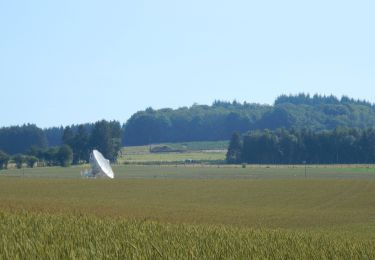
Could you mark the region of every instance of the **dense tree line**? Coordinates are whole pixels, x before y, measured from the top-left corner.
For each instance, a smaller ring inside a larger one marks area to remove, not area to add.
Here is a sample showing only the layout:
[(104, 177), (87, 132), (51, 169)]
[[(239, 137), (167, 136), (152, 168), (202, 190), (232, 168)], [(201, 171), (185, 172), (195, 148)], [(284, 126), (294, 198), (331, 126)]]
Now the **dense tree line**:
[(27, 124), (27, 125), (7, 127), (0, 128), (0, 150), (1, 150), (9, 154), (24, 153), (32, 146), (43, 148), (47, 148), (48, 144), (46, 137), (43, 130), (32, 124)]
[(43, 131), (46, 137), (48, 144), (49, 147), (59, 146), (63, 144), (62, 139), (64, 128), (65, 127), (62, 126), (58, 127), (52, 127), (43, 129)]
[[(102, 151), (109, 159), (114, 160), (121, 145), (139, 145), (166, 142), (202, 141), (228, 140), (233, 132), (245, 133), (251, 131), (268, 129), (273, 130), (280, 128), (301, 130), (305, 128), (317, 132), (325, 130), (332, 130), (338, 127), (357, 128), (363, 129), (375, 127), (375, 106), (369, 102), (351, 99), (345, 96), (340, 99), (333, 96), (307, 95), (302, 94), (294, 96), (283, 95), (276, 99), (273, 106), (247, 103), (215, 101), (211, 106), (205, 105), (196, 105), (174, 109), (163, 109), (155, 110), (151, 108), (135, 113), (122, 127), (119, 122), (111, 123), (93, 123), (78, 125), (70, 125), (67, 130), (63, 126), (41, 129), (34, 125), (13, 126), (0, 128), (0, 150), (10, 155), (27, 153), (33, 147), (44, 149), (67, 144), (73, 149), (73, 164), (82, 161), (87, 161), (88, 150), (95, 147)], [(98, 142), (102, 137), (104, 141)]]
[(24, 163), (26, 163), (28, 167), (34, 167), (35, 163), (39, 162), (38, 163), (43, 166), (60, 166), (67, 167), (72, 164), (73, 156), (73, 151), (69, 146), (66, 145), (56, 146), (44, 149), (36, 147), (31, 147), (27, 154), (17, 154), (12, 157), (14, 162), (16, 163), (17, 168), (21, 168)]
[(28, 167), (32, 168), (38, 163), (43, 166), (61, 166), (66, 167), (71, 165), (73, 156), (73, 153), (70, 147), (66, 145), (61, 145), (63, 146), (49, 148), (31, 147), (26, 154), (19, 154), (10, 155), (0, 150), (0, 170), (8, 168), (9, 162), (13, 162), (17, 168), (21, 168), (26, 165)]
[[(228, 140), (233, 132), (245, 133), (247, 131), (269, 129), (273, 130), (278, 128), (295, 129), (309, 128), (315, 131), (336, 129), (336, 127), (361, 128), (375, 127), (375, 106), (368, 102), (349, 98), (344, 96), (340, 100), (334, 96), (328, 96), (299, 94), (294, 96), (282, 95), (276, 99), (273, 106), (247, 103), (216, 101), (210, 106), (206, 105), (194, 105), (190, 107), (184, 107), (177, 109), (163, 109), (155, 110), (151, 108), (135, 113), (122, 127), (122, 145), (142, 145), (152, 143), (171, 142)], [(49, 146), (62, 145), (63, 127), (53, 127), (44, 130)], [(84, 124), (86, 131), (90, 134), (94, 124)], [(78, 130), (79, 125), (71, 125), (70, 127), (74, 133)]]
[(73, 164), (78, 164), (82, 162), (88, 162), (90, 151), (94, 149), (98, 150), (108, 159), (113, 162), (117, 160), (118, 154), (121, 148), (122, 129), (120, 123), (117, 121), (107, 121), (103, 120), (97, 122), (91, 126), (85, 125), (79, 125), (75, 128), (68, 126), (63, 130), (62, 142), (72, 148), (73, 154)]
[[(63, 136), (65, 128), (62, 126), (58, 127), (51, 127), (43, 129), (44, 134), (45, 133), (48, 143), (49, 147), (59, 146), (63, 144)], [(74, 124), (69, 126), (70, 130), (74, 133), (78, 131), (78, 129), (83, 127), (85, 131), (89, 134), (90, 134), (93, 127), (94, 123), (86, 123), (84, 124)]]
[(315, 131), (330, 130), (340, 127), (357, 128), (363, 128), (375, 127), (375, 106), (369, 102), (351, 99), (345, 96), (340, 99), (333, 96), (327, 96), (299, 94), (295, 96), (289, 96), (283, 95), (277, 98), (273, 106), (247, 103), (215, 101), (211, 106), (203, 105), (196, 105), (175, 109), (165, 109), (155, 110), (151, 108), (135, 113), (126, 123), (123, 127), (124, 135), (124, 145), (142, 145), (152, 143), (169, 142), (223, 140), (228, 140), (233, 132), (245, 133), (249, 131), (269, 129), (274, 130), (280, 128), (293, 129), (300, 129), (307, 128)]
[(189, 108), (185, 107), (174, 110), (168, 109), (154, 110), (151, 108), (138, 112), (131, 117), (124, 126), (124, 145), (140, 145), (152, 143), (169, 142), (198, 141), (224, 140), (229, 138), (233, 130), (244, 132), (253, 129), (264, 113), (272, 109), (270, 106), (233, 102), (233, 103), (216, 101), (212, 106), (200, 105), (194, 105)]
[[(9, 162), (15, 163), (16, 167), (20, 168), (24, 166), (33, 167), (37, 162), (41, 165), (52, 166), (68, 166), (72, 164), (84, 163), (89, 161), (89, 154), (92, 149), (98, 149), (107, 158), (112, 161), (116, 161), (119, 152), (121, 148), (121, 143), (122, 131), (120, 123), (116, 121), (107, 121), (103, 120), (92, 124), (73, 125), (73, 126), (50, 128), (46, 131), (39, 128), (34, 125), (27, 125), (4, 128), (0, 128), (0, 169), (7, 168)], [(47, 136), (53, 139), (52, 146), (48, 146)], [(59, 142), (57, 136), (61, 139)]]
[(233, 134), (227, 153), (227, 163), (234, 163), (279, 164), (299, 164), (304, 162), (312, 164), (371, 163), (375, 163), (375, 128), (362, 129), (337, 128), (335, 129), (315, 132), (310, 129), (294, 130), (278, 129), (273, 131), (269, 130), (248, 132), (241, 137), (238, 133)]

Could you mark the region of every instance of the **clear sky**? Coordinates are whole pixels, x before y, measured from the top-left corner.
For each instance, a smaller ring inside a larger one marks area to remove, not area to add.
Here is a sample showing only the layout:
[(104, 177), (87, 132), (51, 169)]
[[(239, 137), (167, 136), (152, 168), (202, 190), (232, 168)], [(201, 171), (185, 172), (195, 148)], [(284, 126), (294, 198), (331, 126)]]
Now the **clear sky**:
[(193, 0), (107, 1), (84, 0), (40, 1), (0, 0), (0, 127), (30, 122), (42, 127), (65, 125), (75, 123), (93, 122), (101, 119), (125, 121), (135, 112), (151, 106), (155, 108), (189, 106), (194, 103), (210, 104), (215, 100), (233, 100), (271, 104), (278, 95), (298, 92), (343, 95), (375, 102), (375, 1), (316, 0), (310, 1)]

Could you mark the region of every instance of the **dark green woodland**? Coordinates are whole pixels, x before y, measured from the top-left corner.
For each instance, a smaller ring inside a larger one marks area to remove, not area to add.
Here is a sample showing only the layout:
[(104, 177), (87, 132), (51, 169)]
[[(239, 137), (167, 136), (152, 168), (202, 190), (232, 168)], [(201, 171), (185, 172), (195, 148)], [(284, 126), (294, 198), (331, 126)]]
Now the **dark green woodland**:
[(245, 133), (249, 131), (269, 129), (274, 130), (279, 128), (292, 129), (308, 129), (313, 131), (332, 130), (339, 127), (366, 129), (365, 128), (375, 127), (375, 106), (369, 102), (356, 100), (345, 97), (339, 99), (333, 96), (322, 96), (316, 95), (312, 96), (301, 94), (296, 96), (288, 96), (284, 95), (277, 98), (273, 106), (247, 103), (215, 101), (211, 106), (203, 105), (196, 105), (175, 109), (165, 109), (155, 110), (151, 108), (135, 113), (126, 123), (123, 127), (124, 133), (123, 144), (128, 145), (142, 145), (151, 143), (172, 142), (197, 141), (229, 140), (233, 132)]
[[(33, 162), (36, 157), (50, 165), (69, 165), (69, 161), (74, 164), (87, 161), (90, 149), (99, 149), (110, 161), (115, 161), (122, 146), (129, 146), (179, 142), (230, 140), (234, 132), (238, 133), (228, 149), (227, 163), (300, 163), (304, 161), (311, 163), (366, 163), (375, 161), (374, 149), (375, 105), (366, 101), (356, 100), (344, 96), (340, 99), (334, 96), (328, 96), (299, 94), (299, 95), (283, 95), (277, 98), (273, 105), (233, 102), (216, 101), (211, 105), (195, 105), (174, 109), (166, 108), (157, 110), (150, 108), (135, 113), (123, 125), (118, 121), (103, 121), (63, 127), (59, 126), (43, 129), (31, 124), (0, 128), (0, 167), (5, 167), (12, 156), (22, 166), (23, 160)], [(30, 157), (19, 157), (25, 153)], [(64, 146), (69, 146), (72, 154)], [(66, 156), (58, 159), (58, 154)]]

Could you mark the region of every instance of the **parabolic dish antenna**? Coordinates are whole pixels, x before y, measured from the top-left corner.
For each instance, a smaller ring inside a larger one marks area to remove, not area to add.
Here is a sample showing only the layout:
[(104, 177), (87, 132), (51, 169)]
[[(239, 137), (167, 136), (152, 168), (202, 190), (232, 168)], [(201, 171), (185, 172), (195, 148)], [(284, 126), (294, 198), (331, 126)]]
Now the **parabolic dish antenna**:
[(91, 170), (81, 173), (82, 176), (87, 177), (91, 177), (104, 176), (108, 177), (112, 179), (114, 178), (114, 173), (110, 165), (110, 162), (97, 150), (93, 150), (91, 154), (90, 153), (90, 158), (89, 163), (90, 161)]

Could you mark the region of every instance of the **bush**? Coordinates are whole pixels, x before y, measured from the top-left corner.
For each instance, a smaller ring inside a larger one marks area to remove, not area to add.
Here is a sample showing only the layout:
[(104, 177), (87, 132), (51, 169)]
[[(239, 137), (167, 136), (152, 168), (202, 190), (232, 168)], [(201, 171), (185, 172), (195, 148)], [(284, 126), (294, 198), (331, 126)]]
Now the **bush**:
[(38, 158), (34, 156), (26, 156), (25, 159), (26, 163), (28, 167), (33, 168), (36, 163), (38, 162)]
[(0, 170), (2, 169), (6, 169), (8, 165), (9, 159), (10, 159), (9, 155), (4, 152), (0, 150)]
[(15, 162), (16, 166), (16, 168), (21, 169), (23, 165), (23, 164), (25, 161), (25, 156), (21, 154), (17, 154), (13, 156), (13, 161)]
[(73, 158), (73, 153), (71, 148), (67, 145), (64, 145), (60, 147), (57, 153), (57, 159), (60, 165), (60, 166), (65, 167), (71, 166)]
[(185, 152), (182, 150), (174, 149), (169, 146), (165, 145), (161, 146), (156, 146), (151, 148), (150, 151), (152, 153), (160, 153), (177, 152)]

